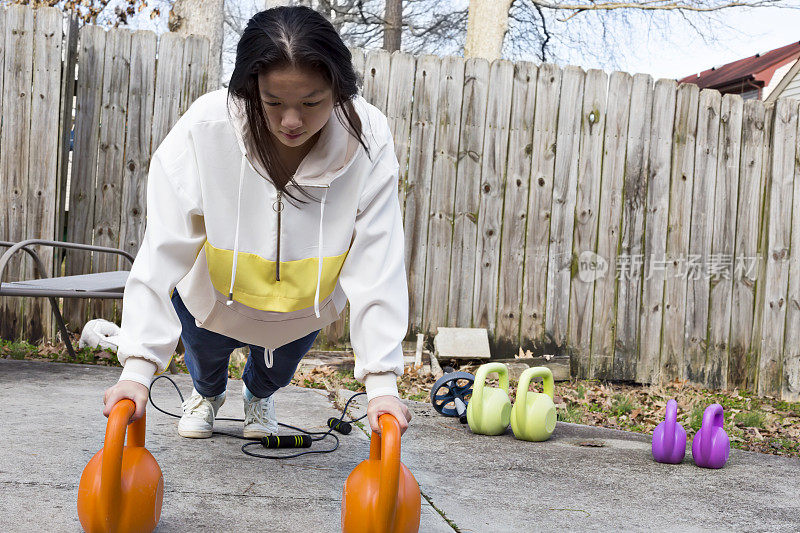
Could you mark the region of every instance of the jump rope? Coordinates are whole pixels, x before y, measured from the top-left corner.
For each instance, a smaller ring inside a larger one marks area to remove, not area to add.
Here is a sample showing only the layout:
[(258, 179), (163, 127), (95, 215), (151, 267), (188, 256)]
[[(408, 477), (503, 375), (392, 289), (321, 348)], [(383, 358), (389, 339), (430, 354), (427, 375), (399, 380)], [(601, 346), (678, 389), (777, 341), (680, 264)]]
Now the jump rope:
[[(339, 447), (339, 438), (331, 432), (335, 430), (342, 434), (349, 434), (352, 429), (351, 424), (361, 420), (367, 416), (366, 414), (354, 419), (344, 420), (349, 405), (356, 397), (367, 394), (363, 392), (359, 392), (351, 396), (347, 401), (339, 418), (332, 417), (328, 419), (329, 430), (314, 432), (279, 422), (280, 426), (291, 429), (300, 433), (293, 435), (267, 436), (259, 438), (249, 438), (239, 435), (216, 430), (211, 433), (249, 441), (241, 446), (242, 452), (249, 456), (268, 459), (287, 459), (309, 454), (331, 453)], [(317, 450), (310, 450), (287, 455), (270, 455), (260, 454), (249, 450), (248, 448), (259, 445), (267, 449), (284, 448), (310, 448), (314, 442), (322, 441), (329, 436), (333, 437), (335, 441), (333, 448)], [(162, 413), (175, 418), (181, 418), (181, 416), (161, 409), (152, 399), (152, 386), (160, 379), (166, 379), (171, 383), (177, 392), (182, 402), (184, 401), (183, 395), (175, 382), (166, 375), (156, 376), (152, 383), (148, 395), (149, 401), (155, 409)], [(215, 421), (223, 421), (244, 422), (244, 419), (215, 417)]]

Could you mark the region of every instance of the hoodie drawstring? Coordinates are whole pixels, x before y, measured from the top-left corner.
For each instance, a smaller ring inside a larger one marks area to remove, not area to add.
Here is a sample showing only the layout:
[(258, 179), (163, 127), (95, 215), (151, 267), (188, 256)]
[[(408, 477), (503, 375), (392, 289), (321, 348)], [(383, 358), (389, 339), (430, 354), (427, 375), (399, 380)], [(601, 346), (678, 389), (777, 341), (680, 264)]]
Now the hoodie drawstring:
[[(237, 202), (237, 209), (234, 242), (233, 259), (229, 292), (226, 303), (227, 307), (233, 304), (233, 292), (237, 268), (239, 245), (240, 217), (241, 213), (241, 203), (244, 173), (248, 163), (247, 158), (243, 156), (240, 172)], [(320, 216), (318, 246), (318, 265), (317, 280), (314, 303), (315, 314), (318, 319), (320, 317), (319, 306), (319, 301), (323, 263), (323, 242), (324, 210), (328, 189), (326, 186), (323, 193), (322, 199), (320, 203)], [(270, 355), (270, 362), (268, 366), (271, 367), (271, 352)]]
[(233, 257), (233, 261), (228, 299), (227, 298), (226, 305), (229, 306), (233, 304), (233, 292), (236, 274), (237, 266), (239, 243), (240, 216), (241, 212), (241, 203), (243, 183), (243, 179), (246, 166), (249, 163), (243, 154), (240, 172), (237, 202), (237, 209), (235, 231)]
[(324, 210), (328, 189), (329, 188), (325, 188), (323, 194), (322, 200), (320, 204), (320, 219), (318, 245), (318, 273), (314, 305), (316, 318), (320, 318), (319, 305), (319, 301), (321, 278), (323, 263), (323, 222)]

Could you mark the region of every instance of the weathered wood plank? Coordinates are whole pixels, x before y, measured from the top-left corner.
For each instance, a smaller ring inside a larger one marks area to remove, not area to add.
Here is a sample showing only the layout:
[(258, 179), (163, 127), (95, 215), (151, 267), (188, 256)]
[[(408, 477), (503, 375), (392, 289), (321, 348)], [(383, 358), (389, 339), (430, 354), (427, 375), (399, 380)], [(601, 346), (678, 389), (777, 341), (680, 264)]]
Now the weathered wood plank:
[(666, 229), (668, 220), (670, 175), (671, 169), (671, 153), (676, 101), (676, 85), (674, 81), (661, 79), (656, 82), (654, 90), (653, 110), (650, 139), (649, 172), (645, 226), (644, 258), (646, 275), (642, 287), (642, 304), (640, 354), (637, 366), (637, 382), (652, 382), (659, 379), (660, 369), (659, 364), (664, 287), (664, 269), (666, 246)]
[[(151, 122), (153, 115), (155, 84), (157, 37), (155, 33), (147, 31), (138, 31), (132, 34), (130, 65), (130, 79), (127, 109), (127, 135), (125, 143), (125, 149), (121, 199), (120, 247), (135, 256), (141, 244), (144, 235), (146, 215), (146, 183), (151, 157)], [(117, 268), (129, 270), (130, 264), (127, 259), (119, 258)]]
[[(64, 40), (64, 62), (62, 66), (62, 79), (60, 91), (59, 146), (58, 175), (57, 191), (58, 205), (56, 228), (58, 228), (58, 239), (62, 239), (62, 233), (66, 223), (67, 186), (71, 168), (71, 134), (74, 123), (73, 114), (77, 72), (79, 26), (77, 17), (73, 14), (66, 17)], [(56, 253), (58, 258), (51, 275), (60, 275), (64, 251), (59, 249)]]
[(447, 326), (452, 327), (471, 327), (472, 323), (471, 319), (474, 283), (477, 231), (477, 218), (480, 199), (480, 188), (483, 153), (483, 133), (485, 125), (487, 100), (489, 84), (489, 63), (481, 58), (468, 58), (465, 63), (465, 73), (462, 104), (459, 155), (457, 166), (453, 247), (450, 269), (450, 287), (448, 299), (448, 312)]
[(576, 376), (587, 379), (590, 375), (592, 326), (594, 321), (593, 306), (597, 262), (596, 258), (601, 177), (606, 109), (608, 78), (604, 71), (593, 69), (587, 72), (582, 106), (580, 148), (572, 249), (573, 261), (577, 262), (577, 269), (572, 269), (567, 344), (576, 354), (571, 359)]
[(779, 397), (782, 390), (782, 378), (781, 363), (784, 339), (789, 268), (790, 237), (798, 120), (798, 102), (790, 99), (779, 99), (776, 104), (772, 136), (772, 150), (770, 162), (768, 187), (769, 193), (765, 274), (763, 299), (760, 303), (763, 307), (761, 319), (761, 341), (757, 393), (764, 395)]
[(727, 384), (731, 388), (751, 389), (755, 382), (757, 355), (754, 341), (755, 305), (755, 286), (759, 269), (758, 244), (765, 185), (765, 174), (763, 168), (768, 139), (766, 135), (766, 111), (763, 102), (755, 100), (745, 100), (743, 109), (742, 140), (738, 203), (736, 223), (733, 287), (732, 285), (730, 351)]
[(721, 109), (717, 175), (710, 263), (709, 324), (708, 354), (705, 386), (714, 389), (726, 389), (728, 373), (732, 283), (739, 182), (739, 169), (741, 152), (743, 101), (739, 95), (725, 95), (722, 100)]
[(400, 170), (398, 182), (398, 189), (400, 205), (404, 208), (408, 164), (409, 142), (414, 84), (415, 60), (413, 55), (397, 51), (392, 54), (390, 67), (391, 71), (386, 114), (393, 137), (396, 156), (398, 160)]
[(614, 377), (621, 380), (635, 380), (639, 349), (639, 325), (643, 268), (642, 262), (645, 207), (649, 168), (650, 135), (653, 101), (653, 81), (649, 75), (637, 74), (633, 79), (627, 147), (620, 255), (616, 270), (619, 277), (617, 307), (617, 323), (614, 360)]
[(354, 70), (357, 75), (358, 79), (358, 86), (363, 96), (363, 75), (365, 59), (365, 53), (363, 48), (348, 47), (351, 53), (352, 57), (352, 62)]
[[(33, 38), (33, 65), (31, 99), (31, 119), (30, 126), (35, 146), (30, 152), (28, 184), (25, 212), (26, 221), (25, 238), (55, 239), (59, 237), (56, 227), (58, 202), (57, 198), (59, 141), (59, 102), (51, 97), (60, 93), (62, 53), (62, 16), (60, 10), (53, 8), (40, 8), (35, 10), (35, 22)], [(49, 301), (41, 298), (26, 298), (23, 304), (23, 327), (26, 340), (36, 342), (44, 338), (52, 338), (53, 318)], [(49, 247), (34, 247), (46, 270), (37, 275), (32, 259), (26, 257), (24, 271), (27, 278), (49, 277), (54, 269), (54, 250)]]
[[(6, 24), (7, 10), (4, 5), (0, 7), (0, 42), (4, 45), (0, 47), (0, 94), (3, 94), (5, 65), (6, 49), (7, 44), (6, 41)], [(0, 155), (2, 155), (3, 147), (0, 143)], [(3, 105), (1, 100), (0, 103), (0, 111), (2, 111)], [(2, 124), (0, 120), (0, 135), (2, 132)], [(0, 226), (0, 230), (4, 230), (5, 226)]]
[[(3, 192), (0, 196), (0, 215), (3, 221), (0, 238), (12, 241), (22, 241), (26, 235), (26, 216), (25, 212), (29, 181), (29, 165), (31, 132), (30, 128), (31, 112), (32, 57), (34, 38), (34, 11), (27, 6), (13, 5), (6, 12), (6, 22), (4, 38), (5, 62), (3, 67), (2, 118), (3, 125), (0, 143), (3, 147), (0, 157), (0, 178)], [(21, 298), (4, 298), (0, 308), (0, 337), (7, 339), (17, 339), (22, 337), (23, 331), (22, 310), (23, 302)], [(27, 274), (24, 269), (29, 259), (22, 260), (22, 254), (18, 254), (7, 264), (4, 281), (17, 281)]]
[[(783, 346), (783, 357), (781, 363), (781, 377), (780, 396), (782, 400), (796, 402), (800, 400), (800, 252), (800, 207), (800, 155), (797, 148), (800, 135), (798, 131), (795, 144), (793, 195), (791, 217), (789, 221), (791, 234), (790, 253), (788, 259), (788, 287), (786, 311), (786, 327)], [(797, 124), (800, 128), (800, 112)]]
[(548, 264), (554, 169), (558, 123), (558, 114), (562, 75), (561, 69), (555, 65), (546, 63), (540, 65), (537, 79), (536, 102), (532, 140), (532, 162), (525, 244), (525, 281), (522, 297), (521, 344), (524, 349), (531, 349), (538, 353), (555, 354), (555, 349), (545, 330), (545, 310), (547, 294)]
[(156, 67), (156, 78), (151, 136), (151, 154), (155, 152), (167, 134), (179, 118), (181, 83), (182, 78), (181, 69), (185, 47), (184, 39), (174, 33), (165, 33), (160, 36), (158, 46), (158, 59)]
[(496, 60), (490, 65), (489, 90), (484, 137), (480, 192), (480, 200), (477, 224), (475, 283), (472, 316), (473, 327), (488, 328), (490, 339), (495, 339), (498, 282), (500, 270), (500, 239), (504, 188), (508, 147), (508, 135), (514, 71), (513, 63), (505, 60)]
[(520, 62), (514, 65), (514, 73), (509, 131), (508, 164), (504, 195), (504, 206), (501, 219), (500, 270), (498, 297), (497, 325), (495, 337), (495, 354), (510, 356), (516, 354), (519, 347), (519, 334), (523, 287), (525, 283), (524, 269), (525, 261), (525, 237), (531, 169), (533, 124), (536, 101), (536, 89), (538, 69), (534, 63)]
[(404, 225), (405, 229), (405, 261), (408, 271), (409, 299), (409, 326), (412, 334), (420, 330), (423, 323), (423, 301), (425, 273), (425, 260), (427, 253), (427, 216), (430, 206), (431, 175), (432, 167), (438, 103), (441, 59), (435, 56), (427, 55), (418, 59), (416, 74), (412, 119), (410, 149)]
[[(106, 32), (100, 27), (87, 25), (81, 28), (79, 39), (78, 77), (77, 82), (74, 143), (69, 199), (69, 212), (66, 231), (68, 242), (92, 243), (98, 156), (101, 106), (102, 77), (106, 44)], [(87, 307), (85, 300), (75, 300), (65, 299), (63, 307), (64, 318), (71, 330), (78, 332), (86, 320)], [(65, 271), (68, 276), (90, 273), (91, 255), (84, 251), (67, 251), (65, 259)]]
[(606, 261), (608, 271), (595, 281), (591, 343), (590, 377), (598, 379), (611, 379), (613, 375), (614, 347), (616, 323), (615, 311), (616, 307), (617, 279), (614, 267), (617, 263), (622, 219), (622, 206), (628, 126), (633, 79), (628, 73), (614, 72), (609, 79), (609, 93), (605, 121), (598, 221), (597, 255)]
[(667, 229), (667, 235), (663, 315), (663, 332), (661, 346), (661, 379), (665, 382), (683, 378), (685, 366), (683, 360), (687, 278), (684, 272), (684, 261), (689, 248), (690, 224), (694, 178), (694, 169), (699, 99), (699, 87), (694, 84), (683, 84), (678, 87), (672, 155), (672, 166), (669, 197), (669, 221)]
[(442, 59), (438, 95), (434, 157), (433, 161), (430, 206), (428, 220), (428, 238), (425, 271), (424, 294), (424, 313), (423, 330), (433, 332), (440, 326), (445, 326), (447, 322), (449, 278), (453, 229), (456, 177), (456, 169), (459, 151), (459, 135), (464, 77), (464, 59), (453, 56), (447, 56)]
[(366, 54), (364, 72), (364, 91), (363, 95), (366, 100), (384, 113), (386, 112), (389, 87), (391, 64), (391, 54), (384, 50), (380, 49), (370, 51)]
[[(545, 315), (545, 326), (548, 333), (552, 336), (557, 352), (566, 353), (572, 357), (575, 352), (567, 344), (571, 278), (573, 261), (572, 250), (575, 205), (577, 193), (578, 163), (583, 94), (586, 73), (578, 67), (566, 67), (563, 72), (558, 120), (550, 229), (550, 245), (548, 255), (547, 284), (547, 297)], [(573, 373), (577, 370), (572, 366)]]
[[(119, 246), (120, 221), (124, 168), (124, 147), (130, 76), (130, 62), (132, 34), (126, 30), (111, 30), (107, 36), (103, 80), (97, 180), (95, 196), (93, 244), (115, 248)], [(89, 318), (103, 318), (114, 321), (114, 300), (96, 300), (92, 302)], [(95, 253), (92, 260), (92, 272), (105, 272), (115, 270), (119, 259), (112, 255)]]
[(758, 377), (761, 360), (762, 326), (765, 309), (767, 271), (769, 251), (770, 198), (772, 187), (772, 180), (771, 176), (773, 160), (773, 145), (775, 141), (775, 124), (777, 112), (775, 102), (765, 104), (764, 149), (761, 168), (763, 187), (757, 241), (758, 259), (753, 276), (756, 280), (755, 285), (755, 298), (753, 310), (753, 333), (752, 338), (753, 352), (752, 371), (753, 379), (750, 389), (758, 394)]
[(184, 45), (183, 64), (181, 69), (182, 75), (182, 88), (178, 114), (183, 114), (197, 98), (204, 94), (208, 89), (209, 42), (208, 38), (191, 35), (185, 39)]
[(715, 184), (716, 180), (719, 136), (721, 97), (717, 91), (703, 90), (700, 94), (698, 125), (695, 158), (695, 174), (688, 260), (687, 265), (687, 290), (685, 324), (685, 378), (694, 383), (701, 384), (705, 382), (708, 341), (708, 328), (709, 280), (707, 276), (707, 269), (713, 229)]

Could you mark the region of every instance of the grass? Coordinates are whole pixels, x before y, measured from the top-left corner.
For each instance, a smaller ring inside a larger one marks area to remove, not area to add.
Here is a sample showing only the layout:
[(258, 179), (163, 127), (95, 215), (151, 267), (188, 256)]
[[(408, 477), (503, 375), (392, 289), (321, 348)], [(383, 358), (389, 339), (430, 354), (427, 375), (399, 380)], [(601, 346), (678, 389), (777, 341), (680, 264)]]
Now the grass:
[(576, 387), (576, 396), (581, 399), (585, 398), (586, 390), (582, 383), (578, 383)]
[(690, 426), (693, 431), (696, 432), (701, 428), (704, 409), (702, 406), (695, 406), (692, 410), (690, 418)]
[(109, 350), (88, 348), (79, 349), (75, 348), (75, 357), (72, 357), (62, 344), (45, 343), (39, 344), (34, 344), (24, 341), (12, 341), (0, 339), (0, 358), (20, 360), (45, 360), (55, 362), (87, 364), (98, 364), (108, 366), (120, 366), (116, 358), (116, 354)]
[(568, 406), (565, 408), (557, 411), (558, 421), (580, 424), (584, 423), (584, 414), (582, 410), (573, 406)]
[(758, 411), (743, 411), (735, 414), (734, 419), (735, 424), (741, 427), (751, 427), (759, 429), (764, 429), (766, 420), (766, 416), (765, 413)]
[(617, 416), (620, 416), (629, 414), (635, 409), (635, 405), (631, 399), (625, 396), (620, 394), (616, 394), (613, 398), (611, 409), (611, 412)]

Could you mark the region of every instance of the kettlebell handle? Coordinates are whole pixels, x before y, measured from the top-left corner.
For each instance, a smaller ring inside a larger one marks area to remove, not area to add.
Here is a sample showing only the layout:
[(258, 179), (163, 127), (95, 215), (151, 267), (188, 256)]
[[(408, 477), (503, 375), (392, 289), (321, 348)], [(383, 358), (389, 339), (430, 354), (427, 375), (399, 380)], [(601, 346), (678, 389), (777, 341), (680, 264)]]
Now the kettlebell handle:
[(712, 438), (717, 428), (722, 428), (724, 424), (724, 413), (721, 404), (714, 403), (707, 407), (704, 412), (700, 432), (702, 435), (702, 439), (701, 443), (705, 456), (709, 456), (711, 452)]
[(546, 367), (532, 367), (525, 370), (520, 377), (517, 390), (516, 401), (520, 405), (516, 410), (517, 423), (522, 425), (525, 414), (525, 407), (527, 404), (527, 396), (531, 381), (536, 378), (543, 378), (543, 392), (553, 400), (554, 398), (554, 381), (552, 371)]
[(398, 421), (393, 415), (386, 413), (380, 416), (378, 421), (381, 428), (381, 435), (374, 431), (371, 436), (370, 447), (370, 460), (380, 460), (380, 475), (377, 508), (378, 515), (376, 519), (381, 526), (380, 531), (390, 531), (396, 512), (400, 472), (400, 429)]
[[(121, 500), (121, 476), (123, 445), (128, 424), (135, 411), (135, 403), (129, 399), (122, 399), (115, 404), (108, 418), (102, 457), (100, 494), (102, 515), (115, 521), (119, 516), (119, 507)], [(129, 447), (143, 447), (145, 434), (145, 416), (143, 415), (140, 419), (132, 423), (128, 432), (127, 443)]]
[[(673, 398), (667, 401), (664, 429), (664, 443), (671, 448), (674, 444), (677, 422), (677, 402)], [(685, 442), (683, 444), (685, 448)]]
[(491, 373), (498, 373), (500, 383), (500, 387), (508, 393), (509, 387), (509, 383), (508, 370), (505, 364), (501, 363), (486, 363), (478, 368), (473, 385), (473, 390), (470, 403), (474, 403), (473, 408), (477, 417), (481, 418), (483, 407), (483, 395), (486, 378)]

